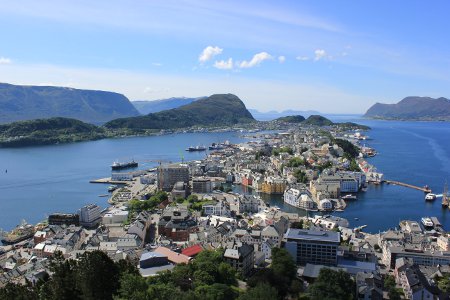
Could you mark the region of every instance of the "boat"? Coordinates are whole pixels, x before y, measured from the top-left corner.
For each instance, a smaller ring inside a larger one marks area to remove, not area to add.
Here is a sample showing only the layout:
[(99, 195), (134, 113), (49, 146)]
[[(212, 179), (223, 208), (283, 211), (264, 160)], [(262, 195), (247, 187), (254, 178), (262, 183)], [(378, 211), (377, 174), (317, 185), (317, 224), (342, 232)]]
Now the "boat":
[(433, 228), (433, 224), (434, 225), (432, 221), (431, 222), (431, 218), (427, 217), (422, 217), (421, 220), (422, 223), (425, 228), (425, 229), (429, 229)]
[(346, 195), (341, 197), (341, 199), (346, 200), (356, 200), (357, 198), (357, 196), (356, 195), (348, 194)]
[(221, 145), (223, 144), (220, 144), (212, 143), (210, 147), (209, 145), (209, 150), (222, 150), (225, 148)]
[(138, 163), (133, 160), (128, 162), (123, 162), (121, 163), (117, 161), (113, 162), (113, 163), (111, 166), (112, 170), (119, 170), (123, 169), (134, 168), (138, 167)]
[(5, 245), (12, 245), (30, 238), (34, 236), (35, 232), (35, 230), (34, 226), (29, 224), (24, 220), (23, 219), (22, 223), (15, 228), (11, 231), (7, 233), (4, 233), (3, 238), (2, 236), (1, 242)]
[(427, 193), (429, 194), (426, 194), (425, 199), (427, 201), (434, 201), (436, 198), (436, 194), (431, 193)]
[(111, 195), (107, 194), (102, 194), (98, 195), (98, 197), (108, 197)]
[(108, 188), (108, 192), (112, 192), (118, 188), (118, 186), (116, 185), (110, 185)]
[(354, 220), (357, 221), (360, 219), (357, 217), (355, 217)]
[(206, 151), (206, 147), (202, 146), (194, 146), (196, 147), (190, 146), (192, 147), (188, 147), (186, 150), (186, 151), (191, 152), (195, 152)]

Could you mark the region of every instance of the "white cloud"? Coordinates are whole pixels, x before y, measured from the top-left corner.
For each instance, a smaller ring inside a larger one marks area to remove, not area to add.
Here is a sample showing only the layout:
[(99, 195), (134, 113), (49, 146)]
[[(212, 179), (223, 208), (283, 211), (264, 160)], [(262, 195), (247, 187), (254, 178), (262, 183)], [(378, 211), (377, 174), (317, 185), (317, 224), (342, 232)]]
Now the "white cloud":
[(252, 59), (249, 61), (243, 61), (239, 63), (239, 67), (242, 68), (250, 68), (256, 66), (258, 66), (262, 61), (272, 59), (274, 58), (269, 54), (266, 52), (262, 52), (254, 55)]
[(234, 59), (230, 58), (226, 61), (225, 60), (217, 61), (214, 63), (214, 67), (218, 69), (229, 70), (233, 68), (233, 60)]
[(286, 57), (284, 56), (279, 56), (278, 59), (279, 63), (284, 63), (286, 59)]
[(317, 61), (322, 60), (320, 59), (326, 58), (327, 54), (325, 50), (321, 49), (318, 49), (314, 51), (315, 55), (314, 60)]
[(217, 46), (213, 47), (214, 46), (209, 46), (205, 48), (199, 56), (199, 62), (203, 63), (210, 60), (213, 57), (222, 53), (223, 51), (223, 49), (222, 49)]
[(162, 66), (162, 63), (161, 63), (156, 62), (152, 63), (152, 65), (158, 67)]
[(310, 60), (310, 58), (305, 56), (297, 56), (296, 59), (302, 61), (306, 61)]
[(0, 57), (0, 64), (8, 64), (12, 63), (11, 59), (3, 57)]

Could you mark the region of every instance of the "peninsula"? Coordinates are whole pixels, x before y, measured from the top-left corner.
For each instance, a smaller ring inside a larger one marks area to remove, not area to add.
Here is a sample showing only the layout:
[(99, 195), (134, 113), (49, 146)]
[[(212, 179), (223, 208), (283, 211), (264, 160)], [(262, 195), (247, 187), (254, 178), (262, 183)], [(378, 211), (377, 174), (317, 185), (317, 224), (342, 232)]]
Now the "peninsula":
[(376, 103), (365, 113), (364, 117), (376, 119), (395, 120), (429, 121), (450, 121), (450, 100), (442, 97), (439, 98), (421, 97), (410, 96), (405, 98), (396, 104), (388, 104)]

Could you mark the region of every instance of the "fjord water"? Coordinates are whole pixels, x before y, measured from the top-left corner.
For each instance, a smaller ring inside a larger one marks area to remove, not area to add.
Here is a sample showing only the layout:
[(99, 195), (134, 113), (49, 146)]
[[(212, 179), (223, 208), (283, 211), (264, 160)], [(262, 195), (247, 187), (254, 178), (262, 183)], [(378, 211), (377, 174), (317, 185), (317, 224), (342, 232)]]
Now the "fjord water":
[[(98, 194), (105, 194), (107, 185), (97, 184), (90, 184), (88, 180), (110, 176), (110, 164), (115, 160), (125, 160), (133, 158), (140, 163), (140, 167), (151, 167), (157, 164), (154, 160), (180, 161), (182, 156), (187, 160), (202, 159), (206, 153), (190, 153), (183, 151), (187, 146), (206, 145), (221, 141), (239, 142), (246, 141), (236, 133), (194, 133), (148, 137), (138, 137), (119, 139), (111, 139), (71, 144), (13, 149), (0, 149), (0, 227), (8, 231), (23, 219), (33, 224), (42, 220), (49, 214), (55, 212), (74, 212), (83, 205), (90, 203), (96, 203), (103, 207), (107, 206), (107, 198), (99, 198)], [(368, 160), (384, 173), (386, 179), (401, 181), (420, 186), (427, 184), (438, 194), (442, 193), (445, 180), (450, 181), (450, 123), (434, 122), (406, 122), (365, 120), (361, 119), (353, 120), (351, 116), (340, 117), (334, 116), (335, 121), (349, 120), (370, 126), (372, 130), (367, 133), (372, 138), (365, 143), (377, 149), (379, 155)], [(450, 229), (450, 211), (441, 209), (440, 197), (434, 202), (426, 203), (422, 192), (402, 187), (389, 185), (375, 186), (371, 185), (366, 193), (359, 193), (358, 200), (349, 203), (345, 212), (334, 214), (348, 218), (352, 226), (368, 225), (366, 232), (377, 232), (398, 226), (399, 220), (408, 219), (419, 221), (422, 216), (437, 216), (447, 230)], [(280, 196), (265, 197), (272, 205), (276, 205), (287, 211), (305, 213), (299, 210), (284, 204)]]
[(156, 166), (158, 160), (176, 162), (181, 161), (183, 156), (186, 161), (205, 158), (205, 152), (186, 152), (185, 149), (190, 146), (203, 145), (207, 146), (214, 142), (221, 142), (228, 140), (232, 143), (237, 143), (245, 141), (237, 132), (227, 132), (225, 133), (192, 133), (146, 137), (136, 137), (117, 139), (109, 139), (69, 144), (9, 149), (0, 149), (0, 229), (9, 230), (18, 224), (23, 219), (33, 224), (43, 220), (50, 214), (56, 212), (62, 212), (73, 213), (86, 204), (93, 203), (97, 204), (104, 208), (108, 206), (107, 198), (97, 197), (102, 194), (107, 194), (108, 185), (88, 183), (93, 179), (103, 178), (111, 176), (111, 165), (114, 160), (125, 161), (133, 159), (139, 162), (139, 169), (150, 168)]

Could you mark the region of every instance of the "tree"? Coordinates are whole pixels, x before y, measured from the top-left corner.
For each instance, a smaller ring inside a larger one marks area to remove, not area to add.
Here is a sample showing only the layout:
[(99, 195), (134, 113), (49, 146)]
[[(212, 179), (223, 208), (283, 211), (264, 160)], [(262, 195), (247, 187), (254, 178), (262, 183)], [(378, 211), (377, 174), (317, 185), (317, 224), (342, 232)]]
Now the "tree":
[(0, 299), (4, 299), (25, 300), (31, 300), (38, 299), (38, 295), (36, 291), (32, 288), (28, 286), (21, 285), (8, 282), (3, 288), (0, 288)]
[(51, 264), (50, 268), (53, 273), (51, 280), (50, 280), (43, 284), (40, 290), (40, 294), (41, 298), (54, 300), (61, 299), (81, 299), (80, 295), (80, 291), (76, 283), (76, 278), (77, 266), (76, 261), (70, 260), (65, 260), (59, 252), (55, 257)]
[(206, 285), (200, 286), (195, 289), (195, 293), (196, 299), (213, 300), (229, 300), (234, 299), (237, 297), (237, 293), (229, 286), (224, 284), (219, 283), (215, 283), (211, 285)]
[(439, 279), (438, 280), (438, 286), (443, 292), (450, 293), (450, 274), (446, 274), (445, 276)]
[(337, 271), (330, 269), (326, 268), (322, 268), (316, 281), (310, 286), (308, 290), (310, 294), (312, 300), (332, 299), (343, 300), (350, 300), (354, 298), (355, 288), (355, 284), (354, 282), (348, 273), (341, 270)]
[(270, 268), (273, 270), (275, 277), (285, 277), (291, 280), (296, 277), (297, 269), (296, 265), (292, 257), (286, 249), (276, 247), (272, 249), (272, 263)]
[(78, 263), (77, 267), (76, 282), (81, 292), (83, 299), (112, 299), (112, 295), (115, 293), (119, 286), (119, 273), (118, 268), (110, 258), (104, 252), (98, 251), (94, 251), (92, 252), (88, 252), (82, 255)]
[(308, 181), (308, 180), (307, 176), (305, 172), (301, 170), (296, 170), (294, 173), (294, 175), (296, 178), (298, 182), (303, 183), (307, 183)]
[(266, 283), (261, 283), (256, 286), (247, 290), (247, 291), (239, 296), (238, 300), (269, 300), (278, 299), (279, 297), (278, 293), (276, 289), (270, 285)]
[(117, 300), (127, 299), (132, 300), (144, 300), (148, 299), (146, 290), (147, 292), (148, 285), (145, 279), (140, 275), (125, 273), (120, 280), (120, 288), (118, 291), (118, 295)]

